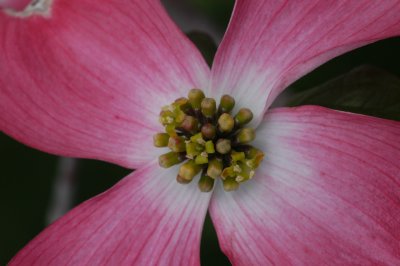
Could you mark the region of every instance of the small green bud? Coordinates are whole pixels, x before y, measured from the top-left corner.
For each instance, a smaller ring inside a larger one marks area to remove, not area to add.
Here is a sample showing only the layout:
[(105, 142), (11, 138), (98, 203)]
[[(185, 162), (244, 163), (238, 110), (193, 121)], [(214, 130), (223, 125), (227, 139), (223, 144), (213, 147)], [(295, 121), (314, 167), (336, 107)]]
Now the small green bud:
[(166, 133), (158, 133), (153, 136), (153, 143), (155, 147), (166, 147), (168, 144), (169, 139), (169, 135)]
[(179, 98), (175, 100), (175, 104), (180, 107), (180, 110), (186, 113), (186, 112), (190, 112), (191, 108), (192, 109), (188, 99), (183, 97), (182, 97), (180, 98)]
[(181, 124), (180, 123), (180, 128), (181, 128), (187, 132), (191, 133), (195, 133), (198, 129), (198, 122), (196, 118), (195, 117), (186, 115), (183, 120)]
[(195, 89), (191, 89), (188, 94), (188, 98), (189, 102), (191, 105), (195, 110), (199, 110), (200, 109), (202, 100), (206, 97), (205, 96), (202, 90), (194, 88)]
[(264, 158), (264, 153), (260, 150), (253, 147), (252, 147), (247, 151), (245, 152), (247, 160), (246, 159), (246, 164), (250, 167), (254, 169), (256, 169)]
[(240, 162), (239, 161), (238, 166), (240, 170), (237, 174), (235, 180), (239, 183), (246, 181), (250, 179), (254, 176), (255, 171), (255, 168), (248, 166), (246, 163)]
[(223, 168), (223, 163), (221, 159), (215, 158), (210, 161), (209, 162), (207, 170), (207, 175), (210, 177), (215, 179), (221, 175)]
[(204, 164), (208, 163), (208, 154), (206, 152), (202, 152), (201, 154), (196, 156), (195, 161), (196, 164)]
[(205, 192), (209, 192), (213, 189), (214, 183), (214, 179), (213, 179), (206, 175), (206, 174), (203, 170), (203, 172), (200, 179), (198, 183), (198, 188), (199, 186), (200, 191)]
[(186, 157), (191, 159), (195, 159), (193, 158), (198, 155), (203, 151), (204, 147), (200, 144), (193, 142), (187, 142), (186, 145), (186, 153), (187, 153)]
[(236, 114), (234, 118), (235, 122), (235, 125), (239, 126), (239, 127), (244, 125), (250, 122), (253, 118), (253, 114), (250, 109), (246, 108), (241, 108), (237, 114)]
[(202, 134), (205, 139), (212, 139), (214, 138), (216, 134), (216, 130), (215, 126), (209, 123), (202, 125), (201, 132)]
[(224, 190), (228, 192), (231, 191), (237, 190), (239, 186), (239, 183), (237, 182), (233, 179), (226, 179), (224, 180), (223, 181), (223, 186)]
[(185, 139), (183, 137), (177, 136), (171, 136), (169, 139), (168, 144), (168, 146), (172, 151), (177, 152), (184, 152), (186, 149)]
[(164, 168), (168, 168), (181, 162), (185, 160), (185, 156), (183, 154), (174, 152), (171, 151), (160, 156), (159, 157), (159, 165)]
[(183, 184), (187, 184), (191, 182), (191, 180), (187, 180), (178, 175), (177, 175), (176, 179), (178, 183)]
[(246, 144), (254, 140), (256, 135), (255, 134), (255, 130), (252, 128), (242, 128), (238, 133), (235, 140), (236, 142), (242, 144)]
[(236, 162), (242, 160), (246, 159), (245, 158), (245, 154), (244, 152), (240, 152), (232, 151), (231, 155), (232, 161)]
[(194, 160), (189, 160), (182, 165), (181, 166), (179, 170), (178, 176), (182, 179), (190, 182), (200, 171), (201, 170), (201, 166), (195, 163)]
[(210, 140), (211, 141), (207, 141), (205, 144), (205, 150), (207, 154), (211, 154), (215, 153), (215, 150), (213, 142)]
[(262, 154), (264, 153), (260, 150), (250, 145), (248, 145), (246, 150), (244, 151), (245, 153), (246, 158), (249, 159), (255, 158), (258, 154)]
[(170, 136), (176, 136), (177, 134), (175, 128), (176, 130), (175, 125), (171, 124), (170, 125), (166, 125), (165, 128), (166, 133)]
[(228, 95), (223, 95), (220, 100), (220, 103), (218, 111), (221, 113), (228, 113), (234, 108), (235, 102), (234, 98)]
[(234, 166), (230, 166), (225, 168), (224, 168), (221, 174), (221, 178), (224, 180), (228, 178), (233, 178), (237, 175), (236, 174), (234, 170)]
[(218, 122), (218, 126), (219, 130), (223, 133), (227, 133), (231, 132), (234, 127), (234, 120), (231, 115), (228, 114), (228, 113), (224, 113), (219, 117)]
[(216, 144), (216, 150), (221, 154), (226, 154), (230, 152), (231, 150), (231, 141), (227, 139), (219, 139)]
[(166, 106), (162, 108), (166, 110), (163, 110), (161, 111), (159, 117), (159, 121), (162, 125), (166, 126), (167, 125), (173, 124), (175, 122), (174, 113), (168, 110), (167, 109), (168, 106)]
[(205, 142), (203, 138), (201, 133), (198, 133), (190, 137), (190, 141), (196, 143), (203, 145), (205, 144)]
[(216, 103), (214, 99), (210, 98), (204, 98), (201, 103), (201, 112), (202, 112), (204, 116), (209, 118), (214, 116), (216, 111)]

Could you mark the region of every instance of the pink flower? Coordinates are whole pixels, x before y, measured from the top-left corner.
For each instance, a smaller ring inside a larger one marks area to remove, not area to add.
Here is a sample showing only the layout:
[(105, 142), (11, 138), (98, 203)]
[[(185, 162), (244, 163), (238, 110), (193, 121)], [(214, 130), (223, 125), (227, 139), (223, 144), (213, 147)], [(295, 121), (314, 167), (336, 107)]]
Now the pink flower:
[[(28, 145), (53, 154), (104, 160), (137, 170), (106, 192), (78, 206), (45, 230), (16, 255), (9, 265), (82, 265), (93, 264), (130, 265), (198, 265), (200, 237), (205, 213), (209, 209), (223, 250), (234, 265), (324, 265), (400, 265), (400, 123), (312, 106), (267, 110), (276, 96), (291, 83), (333, 57), (365, 44), (400, 34), (400, 0), (375, 1), (283, 1), (237, 0), (229, 27), (210, 71), (200, 54), (171, 21), (157, 0), (116, 1), (55, 0), (50, 12), (23, 18), (0, 14), (0, 127), (3, 132)], [(266, 155), (254, 178), (233, 192), (225, 192), (219, 182), (212, 193), (201, 193), (194, 182), (184, 186), (175, 182), (177, 168), (161, 169), (156, 161), (161, 152), (152, 146), (152, 136), (163, 129), (158, 122), (160, 108), (187, 93), (193, 87), (201, 88), (216, 99), (227, 92), (235, 97), (238, 105), (252, 107), (258, 136), (256, 142)]]

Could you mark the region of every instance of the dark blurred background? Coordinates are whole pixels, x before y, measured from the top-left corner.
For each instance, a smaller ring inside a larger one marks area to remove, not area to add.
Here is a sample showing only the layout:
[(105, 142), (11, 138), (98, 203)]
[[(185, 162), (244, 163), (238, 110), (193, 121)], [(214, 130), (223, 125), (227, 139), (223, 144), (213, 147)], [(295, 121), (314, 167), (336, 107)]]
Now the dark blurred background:
[[(131, 171), (107, 163), (91, 160), (79, 160), (57, 157), (26, 147), (0, 132), (0, 159), (1, 163), (0, 194), (1, 217), (0, 222), (0, 265), (6, 264), (14, 254), (43, 229), (50, 221), (68, 209), (105, 190), (113, 185)], [(278, 101), (276, 105), (318, 104), (337, 109), (347, 110), (399, 120), (400, 86), (400, 38), (391, 38), (353, 51), (327, 63), (292, 85)], [(233, 0), (214, 1), (210, 0), (164, 0), (167, 10), (185, 33), (204, 32), (211, 38), (200, 39), (198, 44), (212, 52), (213, 43), (219, 43), (226, 28), (233, 5)], [(220, 251), (214, 230), (208, 216), (202, 238), (201, 255), (202, 265), (230, 265), (228, 260)]]

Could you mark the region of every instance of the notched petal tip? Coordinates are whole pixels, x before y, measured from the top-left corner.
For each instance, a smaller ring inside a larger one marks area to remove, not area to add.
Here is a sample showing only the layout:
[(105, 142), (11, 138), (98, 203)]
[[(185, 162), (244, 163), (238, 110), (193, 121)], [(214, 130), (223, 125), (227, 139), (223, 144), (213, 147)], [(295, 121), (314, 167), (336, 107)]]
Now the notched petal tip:
[(0, 7), (3, 7), (5, 13), (11, 16), (24, 18), (25, 17), (29, 17), (35, 15), (40, 15), (46, 17), (50, 16), (51, 8), (54, 0), (20, 0), (18, 1), (6, 1), (0, 2)]

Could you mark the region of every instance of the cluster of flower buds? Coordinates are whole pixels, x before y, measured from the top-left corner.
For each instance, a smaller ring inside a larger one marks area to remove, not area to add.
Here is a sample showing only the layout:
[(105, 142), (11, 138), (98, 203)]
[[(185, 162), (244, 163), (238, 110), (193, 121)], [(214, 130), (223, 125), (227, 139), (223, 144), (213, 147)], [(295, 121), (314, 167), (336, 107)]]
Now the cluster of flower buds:
[(224, 190), (229, 191), (236, 190), (241, 183), (251, 179), (264, 156), (262, 151), (248, 144), (255, 139), (255, 129), (246, 126), (253, 118), (252, 112), (246, 108), (242, 108), (233, 117), (231, 113), (235, 104), (235, 99), (228, 95), (222, 95), (218, 108), (214, 99), (206, 97), (201, 89), (191, 89), (187, 98), (179, 98), (170, 105), (163, 107), (159, 118), (160, 123), (164, 126), (165, 132), (156, 134), (153, 139), (155, 147), (168, 147), (171, 151), (159, 157), (159, 165), (166, 168), (184, 162), (180, 167), (177, 177), (178, 182), (184, 184), (191, 182), (197, 174), (201, 173), (199, 184), (199, 189), (204, 192), (211, 191), (217, 178), (222, 179)]

